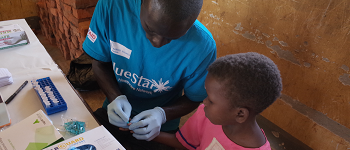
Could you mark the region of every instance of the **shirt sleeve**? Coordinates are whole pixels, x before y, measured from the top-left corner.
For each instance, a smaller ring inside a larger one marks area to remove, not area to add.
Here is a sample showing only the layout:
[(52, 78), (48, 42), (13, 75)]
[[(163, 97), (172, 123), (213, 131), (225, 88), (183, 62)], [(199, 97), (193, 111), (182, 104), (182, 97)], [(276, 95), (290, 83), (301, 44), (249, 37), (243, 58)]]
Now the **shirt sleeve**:
[(203, 115), (205, 119), (204, 113), (204, 109), (203, 111), (204, 105), (200, 105), (195, 113), (190, 117), (176, 134), (176, 137), (181, 144), (185, 147), (191, 150), (193, 150), (197, 148), (200, 144), (201, 140), (201, 134), (202, 126), (200, 126), (204, 120), (203, 117)]
[(194, 73), (189, 77), (188, 78), (184, 86), (184, 93), (191, 101), (202, 102), (207, 96), (206, 89), (205, 91), (204, 85), (207, 74), (207, 68), (210, 64), (214, 62), (216, 58), (216, 47), (215, 42), (210, 42), (207, 46), (210, 52), (200, 64), (196, 69)]
[(91, 20), (89, 30), (87, 34), (86, 38), (83, 44), (83, 48), (86, 53), (95, 59), (100, 61), (109, 62), (111, 61), (110, 53), (109, 51), (110, 47), (110, 43), (108, 40), (108, 31), (109, 19), (108, 15), (109, 10), (108, 5), (109, 0), (99, 0), (95, 8), (93, 16)]

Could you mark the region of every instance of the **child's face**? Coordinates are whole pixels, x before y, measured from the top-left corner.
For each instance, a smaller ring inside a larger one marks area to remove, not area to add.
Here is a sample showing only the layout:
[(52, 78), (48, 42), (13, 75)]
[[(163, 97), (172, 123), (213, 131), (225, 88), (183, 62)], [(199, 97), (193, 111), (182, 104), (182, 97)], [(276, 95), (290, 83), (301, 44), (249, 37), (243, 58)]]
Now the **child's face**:
[(224, 90), (225, 92), (224, 86), (217, 82), (215, 78), (210, 74), (208, 74), (205, 81), (205, 86), (208, 96), (203, 102), (205, 106), (204, 108), (205, 114), (205, 115), (213, 124), (218, 125), (225, 125), (234, 124), (235, 120), (234, 117), (235, 111), (238, 108), (234, 108), (231, 103), (225, 96)]

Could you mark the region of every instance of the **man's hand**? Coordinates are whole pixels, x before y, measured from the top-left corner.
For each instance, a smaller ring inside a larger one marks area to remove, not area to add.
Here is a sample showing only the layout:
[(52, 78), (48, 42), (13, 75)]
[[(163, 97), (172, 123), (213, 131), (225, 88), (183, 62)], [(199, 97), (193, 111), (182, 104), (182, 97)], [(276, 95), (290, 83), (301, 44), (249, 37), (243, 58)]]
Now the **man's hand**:
[(125, 95), (121, 95), (119, 96), (107, 106), (107, 110), (109, 121), (112, 124), (119, 127), (124, 128), (129, 128), (129, 126), (127, 124), (129, 120), (131, 113), (132, 108)]
[(141, 140), (145, 140), (150, 141), (159, 135), (160, 131), (161, 125), (166, 122), (166, 116), (164, 110), (160, 107), (155, 107), (154, 109), (146, 110), (137, 115), (130, 121), (131, 125), (130, 124), (129, 129), (133, 131), (133, 135), (136, 139)]

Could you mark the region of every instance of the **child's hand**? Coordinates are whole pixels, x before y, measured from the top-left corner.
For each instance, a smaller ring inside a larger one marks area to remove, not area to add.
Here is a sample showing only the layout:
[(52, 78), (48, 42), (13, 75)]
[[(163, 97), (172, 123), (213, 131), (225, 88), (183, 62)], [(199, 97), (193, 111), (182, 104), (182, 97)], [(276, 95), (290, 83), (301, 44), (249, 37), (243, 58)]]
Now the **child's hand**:
[[(130, 133), (134, 133), (134, 131), (133, 131), (128, 128), (121, 128), (120, 126), (119, 130), (124, 131), (130, 131)], [(132, 123), (130, 123), (130, 122), (126, 125), (130, 126)], [(132, 119), (130, 117), (129, 121)]]
[[(119, 130), (124, 131), (129, 131), (129, 128), (124, 128), (120, 127)], [(130, 122), (126, 125), (130, 126), (132, 124)], [(132, 118), (129, 118), (129, 122), (131, 119)]]
[[(129, 128), (125, 129), (127, 128), (119, 128), (120, 130), (125, 131), (130, 131), (130, 133), (134, 133), (134, 131), (132, 130), (127, 129)], [(129, 126), (133, 123), (129, 123), (127, 125)]]

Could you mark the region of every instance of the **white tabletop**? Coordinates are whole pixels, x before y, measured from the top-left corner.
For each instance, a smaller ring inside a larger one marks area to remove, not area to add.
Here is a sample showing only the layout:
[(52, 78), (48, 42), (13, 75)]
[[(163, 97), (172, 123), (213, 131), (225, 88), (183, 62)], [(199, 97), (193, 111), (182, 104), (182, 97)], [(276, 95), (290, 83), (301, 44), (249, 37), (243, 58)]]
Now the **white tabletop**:
[[(0, 50), (0, 68), (7, 68), (12, 75), (14, 83), (0, 88), (0, 92), (5, 100), (12, 95), (25, 80), (30, 81), (24, 88), (7, 106), (11, 119), (12, 125), (13, 125), (32, 114), (41, 109), (45, 112), (40, 100), (33, 88), (30, 82), (32, 80), (46, 77), (50, 77), (52, 81), (63, 98), (66, 101), (68, 109), (64, 111), (47, 116), (53, 121), (53, 123), (57, 128), (61, 128), (63, 124), (62, 117), (76, 119), (87, 123), (86, 131), (99, 126), (81, 99), (66, 79), (62, 72), (55, 63), (32, 31), (27, 23), (24, 19), (19, 19), (0, 22), (0, 25), (14, 24), (18, 24), (25, 30), (30, 42), (30, 44), (7, 49)], [(68, 138), (72, 136), (63, 132), (61, 132), (64, 137)]]

